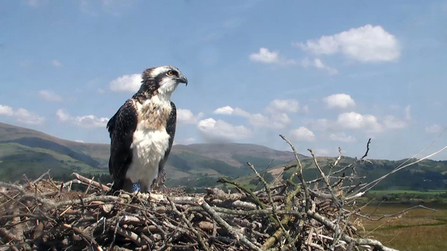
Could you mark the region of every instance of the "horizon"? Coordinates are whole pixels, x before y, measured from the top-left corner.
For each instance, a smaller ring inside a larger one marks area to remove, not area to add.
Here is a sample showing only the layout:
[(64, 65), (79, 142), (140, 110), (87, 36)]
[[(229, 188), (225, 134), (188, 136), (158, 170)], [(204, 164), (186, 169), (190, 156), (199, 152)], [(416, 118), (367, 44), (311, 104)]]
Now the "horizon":
[[(188, 145), (212, 142), (254, 144), (282, 151), (290, 151), (289, 145), (277, 135), (284, 134), (294, 145), (300, 154), (307, 155), (309, 147), (320, 156), (337, 156), (340, 146), (344, 156), (363, 156), (368, 138), (372, 138), (369, 158), (396, 160), (415, 157), (421, 158), (446, 146), (447, 119), (439, 113), (447, 109), (445, 98), (446, 87), (447, 37), (444, 26), (447, 21), (447, 3), (440, 1), (392, 1), (326, 3), (285, 1), (280, 3), (265, 1), (220, 2), (170, 1), (157, 2), (136, 0), (127, 1), (111, 0), (80, 1), (23, 0), (0, 2), (2, 14), (0, 45), (0, 122), (32, 129), (66, 140), (110, 144), (106, 124), (119, 108), (139, 87), (143, 69), (161, 65), (175, 65), (189, 80), (188, 86), (179, 86), (171, 98), (177, 107), (177, 128), (174, 144)], [(432, 157), (436, 160), (447, 160), (447, 151)]]

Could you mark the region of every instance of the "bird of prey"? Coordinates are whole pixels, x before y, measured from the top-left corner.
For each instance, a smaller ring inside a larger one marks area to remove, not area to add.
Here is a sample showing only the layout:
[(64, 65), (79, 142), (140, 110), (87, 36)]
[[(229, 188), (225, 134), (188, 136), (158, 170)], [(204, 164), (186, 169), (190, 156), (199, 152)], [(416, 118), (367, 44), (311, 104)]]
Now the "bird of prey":
[(142, 74), (142, 83), (138, 92), (125, 102), (110, 120), (107, 125), (111, 140), (109, 166), (109, 171), (113, 178), (112, 192), (121, 189), (130, 192), (150, 192), (152, 185), (162, 171), (170, 152), (174, 139), (176, 127), (176, 106), (170, 99), (172, 94), (180, 83), (188, 83), (187, 78), (174, 66), (161, 66), (145, 70)]

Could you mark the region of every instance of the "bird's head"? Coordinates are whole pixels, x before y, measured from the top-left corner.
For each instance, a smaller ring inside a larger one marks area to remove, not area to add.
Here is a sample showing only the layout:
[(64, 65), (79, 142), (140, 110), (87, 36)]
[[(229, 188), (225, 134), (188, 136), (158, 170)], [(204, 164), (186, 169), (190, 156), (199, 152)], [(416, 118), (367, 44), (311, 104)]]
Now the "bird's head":
[(139, 92), (143, 92), (152, 95), (156, 94), (166, 95), (170, 96), (174, 91), (179, 84), (184, 82), (187, 86), (188, 81), (186, 77), (181, 73), (179, 69), (173, 66), (160, 66), (145, 70), (142, 75), (142, 84)]

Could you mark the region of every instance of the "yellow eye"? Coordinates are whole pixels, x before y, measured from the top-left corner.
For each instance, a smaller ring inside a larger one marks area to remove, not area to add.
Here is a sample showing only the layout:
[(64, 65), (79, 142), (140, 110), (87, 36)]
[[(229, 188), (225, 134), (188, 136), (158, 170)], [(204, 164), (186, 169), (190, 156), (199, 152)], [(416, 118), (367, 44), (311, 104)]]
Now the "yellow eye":
[(167, 72), (167, 75), (171, 76), (175, 75), (174, 71), (171, 70)]

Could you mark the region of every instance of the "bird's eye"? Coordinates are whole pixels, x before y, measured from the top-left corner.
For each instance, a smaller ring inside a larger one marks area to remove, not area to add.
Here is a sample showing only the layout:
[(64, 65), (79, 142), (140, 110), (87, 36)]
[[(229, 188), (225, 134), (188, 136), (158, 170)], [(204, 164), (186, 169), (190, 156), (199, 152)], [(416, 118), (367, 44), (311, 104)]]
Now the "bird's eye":
[(178, 73), (172, 70), (170, 70), (167, 72), (167, 75), (172, 76), (176, 75), (174, 76), (178, 75), (176, 74)]

